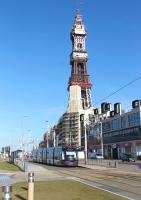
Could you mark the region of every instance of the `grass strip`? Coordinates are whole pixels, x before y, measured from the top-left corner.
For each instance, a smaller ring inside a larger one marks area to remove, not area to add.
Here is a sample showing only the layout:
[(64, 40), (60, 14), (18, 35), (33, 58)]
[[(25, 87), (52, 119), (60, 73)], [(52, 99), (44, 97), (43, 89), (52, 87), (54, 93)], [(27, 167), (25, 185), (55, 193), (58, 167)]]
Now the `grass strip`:
[(17, 166), (6, 161), (0, 161), (0, 170), (4, 170), (13, 171), (19, 171), (19, 168)]
[[(36, 182), (35, 185), (35, 200), (81, 200), (125, 200), (125, 198), (119, 197), (115, 195), (110, 194), (110, 193), (99, 190), (85, 185), (78, 182), (66, 180), (62, 180), (64, 181), (56, 181), (40, 182)], [(27, 197), (28, 187), (27, 183), (19, 183), (13, 185), (13, 190), (12, 195), (13, 195), (12, 199), (17, 200), (21, 199), (22, 200), (27, 200)], [(0, 200), (1, 198), (1, 190), (0, 192)]]

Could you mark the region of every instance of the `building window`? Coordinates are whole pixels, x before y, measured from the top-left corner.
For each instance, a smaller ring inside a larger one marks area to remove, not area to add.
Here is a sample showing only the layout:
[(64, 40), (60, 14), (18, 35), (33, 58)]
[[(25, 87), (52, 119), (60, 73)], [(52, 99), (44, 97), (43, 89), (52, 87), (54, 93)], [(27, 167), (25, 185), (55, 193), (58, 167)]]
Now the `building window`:
[(106, 122), (102, 123), (102, 131), (105, 132), (109, 132), (111, 129), (111, 125), (109, 120), (108, 122)]
[(140, 114), (138, 111), (137, 113), (133, 113), (129, 115), (128, 116), (128, 125), (131, 126), (135, 126), (140, 124)]
[(119, 118), (112, 120), (112, 130), (115, 130), (120, 128)]
[(121, 119), (121, 128), (125, 128), (126, 126), (126, 116), (122, 116)]

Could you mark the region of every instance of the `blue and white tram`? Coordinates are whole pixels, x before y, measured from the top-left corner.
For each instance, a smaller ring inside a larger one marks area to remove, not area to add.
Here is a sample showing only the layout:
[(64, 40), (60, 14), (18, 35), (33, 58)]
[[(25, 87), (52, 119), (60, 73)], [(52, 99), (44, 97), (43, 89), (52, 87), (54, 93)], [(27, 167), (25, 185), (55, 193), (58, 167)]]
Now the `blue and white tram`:
[(33, 162), (43, 163), (45, 164), (61, 166), (78, 166), (78, 161), (77, 152), (75, 148), (65, 147), (51, 147), (49, 148), (40, 148), (35, 150), (34, 149), (32, 154), (33, 156)]

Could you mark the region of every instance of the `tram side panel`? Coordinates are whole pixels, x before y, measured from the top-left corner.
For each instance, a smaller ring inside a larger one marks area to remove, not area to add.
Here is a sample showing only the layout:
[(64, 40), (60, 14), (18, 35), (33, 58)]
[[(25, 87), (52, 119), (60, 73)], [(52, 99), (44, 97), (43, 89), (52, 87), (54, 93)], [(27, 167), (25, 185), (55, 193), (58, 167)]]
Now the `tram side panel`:
[(44, 148), (42, 154), (42, 163), (47, 164), (47, 148)]
[(41, 148), (42, 149), (38, 149), (37, 157), (37, 161), (38, 163), (42, 163), (42, 161), (43, 149)]
[(35, 148), (32, 152), (32, 156), (33, 162), (37, 162), (37, 156), (38, 150), (36, 149)]
[(57, 147), (55, 148), (54, 149), (54, 165), (62, 166), (63, 164), (64, 158), (65, 160), (64, 153), (65, 152), (63, 152), (61, 147)]
[(48, 148), (47, 149), (47, 164), (52, 165), (54, 165), (54, 148), (52, 147)]

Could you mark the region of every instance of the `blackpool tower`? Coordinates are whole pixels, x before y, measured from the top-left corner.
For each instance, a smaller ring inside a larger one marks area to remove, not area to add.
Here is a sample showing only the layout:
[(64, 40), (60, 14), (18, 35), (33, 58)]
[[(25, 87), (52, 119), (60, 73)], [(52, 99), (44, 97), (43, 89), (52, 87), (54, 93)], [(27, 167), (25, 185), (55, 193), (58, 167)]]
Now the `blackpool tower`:
[(73, 86), (79, 86), (81, 91), (80, 92), (80, 97), (82, 105), (82, 109), (88, 109), (93, 106), (92, 105), (91, 92), (91, 88), (92, 84), (90, 83), (89, 76), (87, 72), (87, 68), (88, 54), (87, 52), (85, 42), (86, 44), (86, 38), (87, 32), (85, 26), (81, 17), (80, 12), (78, 9), (77, 11), (74, 23), (72, 29), (71, 34), (72, 48), (72, 52), (70, 56), (71, 72), (71, 76), (70, 76), (68, 89), (70, 92), (70, 87)]
[(69, 79), (68, 86), (69, 95), (68, 106), (67, 110), (60, 118), (57, 125), (57, 138), (58, 144), (56, 145), (74, 145), (79, 148), (84, 149), (85, 144), (84, 139), (85, 128), (87, 119), (89, 119), (90, 115), (93, 115), (93, 109), (91, 95), (91, 88), (92, 84), (90, 83), (89, 76), (87, 70), (87, 66), (88, 56), (86, 48), (86, 38), (87, 32), (79, 11), (80, 10), (77, 10), (73, 26), (71, 31), (72, 51), (70, 57), (71, 71), (71, 75)]

